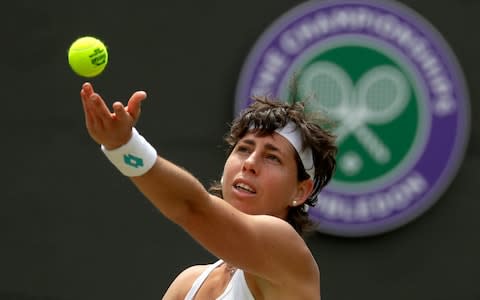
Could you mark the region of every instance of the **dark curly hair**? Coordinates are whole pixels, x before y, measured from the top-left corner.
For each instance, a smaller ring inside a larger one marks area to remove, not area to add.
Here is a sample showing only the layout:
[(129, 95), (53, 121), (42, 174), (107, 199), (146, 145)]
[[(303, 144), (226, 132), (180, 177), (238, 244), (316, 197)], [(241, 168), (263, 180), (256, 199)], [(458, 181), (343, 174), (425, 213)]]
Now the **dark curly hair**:
[[(335, 169), (336, 163), (335, 157), (337, 150), (334, 137), (323, 125), (328, 127), (329, 122), (324, 117), (319, 115), (307, 115), (303, 101), (290, 104), (276, 99), (265, 97), (252, 97), (253, 101), (251, 105), (244, 110), (233, 122), (230, 127), (230, 132), (226, 135), (225, 139), (228, 144), (227, 155), (231, 153), (238, 141), (244, 137), (248, 132), (253, 132), (259, 136), (265, 136), (273, 134), (276, 129), (282, 128), (289, 122), (294, 122), (301, 131), (304, 147), (311, 147), (315, 169), (314, 188), (311, 194), (305, 202), (307, 206), (315, 206), (318, 194), (322, 189), (330, 180), (333, 175)], [(291, 207), (288, 213), (286, 221), (290, 223), (298, 233), (302, 235), (313, 230), (315, 225), (309, 218), (306, 206), (298, 206), (296, 207)], [(298, 180), (302, 181), (310, 178), (303, 166), (303, 165), (298, 153), (296, 155)], [(221, 184), (215, 181), (208, 190), (213, 194), (223, 198)]]

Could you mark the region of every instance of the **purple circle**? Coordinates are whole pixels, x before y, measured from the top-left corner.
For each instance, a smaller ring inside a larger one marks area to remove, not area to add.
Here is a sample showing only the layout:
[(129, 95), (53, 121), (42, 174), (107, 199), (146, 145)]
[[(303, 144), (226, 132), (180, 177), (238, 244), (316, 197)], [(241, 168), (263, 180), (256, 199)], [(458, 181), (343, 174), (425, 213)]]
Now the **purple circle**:
[[(341, 236), (362, 236), (378, 234), (394, 229), (407, 223), (420, 215), (434, 204), (442, 195), (453, 179), (463, 159), (467, 142), (470, 124), (468, 95), (465, 80), (456, 58), (449, 46), (435, 28), (416, 12), (396, 2), (364, 1), (310, 1), (293, 8), (275, 21), (261, 36), (252, 49), (242, 69), (236, 91), (235, 115), (251, 103), (250, 97), (257, 91), (278, 96), (282, 88), (281, 84), (288, 73), (288, 67), (301, 57), (303, 51), (316, 44), (329, 42), (332, 38), (347, 35), (362, 36), (388, 44), (409, 60), (408, 64), (421, 79), (426, 95), (425, 103), (431, 112), (430, 129), (427, 133), (425, 146), (417, 159), (410, 165), (408, 170), (388, 183), (370, 191), (352, 194), (333, 191), (327, 186), (319, 197), (319, 206), (310, 210), (311, 217), (319, 222), (318, 231)], [(291, 48), (287, 48), (289, 35), (303, 24), (311, 24), (313, 19), (321, 25), (324, 17), (333, 24), (324, 27), (318, 26), (316, 36), (302, 44), (291, 42)], [(408, 196), (409, 200), (400, 207), (391, 208), (382, 215), (382, 197), (389, 200), (388, 205), (399, 202), (399, 198)], [(350, 209), (361, 216), (366, 209), (372, 208), (378, 204), (378, 215), (370, 217), (354, 218), (348, 215)], [(353, 24), (351, 16), (369, 18), (364, 23)], [(335, 214), (335, 209), (339, 210), (342, 206), (345, 212)], [(436, 69), (429, 67), (428, 63), (435, 63)]]

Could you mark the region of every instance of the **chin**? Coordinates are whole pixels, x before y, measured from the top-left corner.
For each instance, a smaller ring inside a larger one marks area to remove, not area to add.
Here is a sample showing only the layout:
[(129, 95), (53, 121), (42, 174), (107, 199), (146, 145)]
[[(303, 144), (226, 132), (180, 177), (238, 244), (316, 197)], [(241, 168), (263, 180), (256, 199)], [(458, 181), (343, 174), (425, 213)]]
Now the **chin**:
[(246, 203), (245, 201), (237, 200), (232, 200), (234, 201), (229, 201), (230, 204), (238, 210), (243, 212), (244, 213), (252, 215), (257, 215), (258, 213), (254, 206), (253, 208), (251, 204), (252, 203)]

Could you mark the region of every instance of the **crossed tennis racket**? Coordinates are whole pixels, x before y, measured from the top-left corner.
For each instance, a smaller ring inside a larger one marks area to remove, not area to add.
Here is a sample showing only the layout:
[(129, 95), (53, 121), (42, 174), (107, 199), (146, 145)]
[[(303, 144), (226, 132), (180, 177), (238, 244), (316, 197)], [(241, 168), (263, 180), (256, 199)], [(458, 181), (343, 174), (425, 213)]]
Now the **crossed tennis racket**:
[(408, 101), (408, 89), (407, 82), (403, 74), (393, 67), (385, 65), (374, 68), (363, 75), (355, 86), (347, 73), (337, 65), (329, 62), (316, 62), (308, 67), (301, 75), (298, 82), (299, 91), (305, 96), (313, 93), (315, 101), (307, 103), (311, 109), (324, 111), (337, 120), (342, 121), (336, 129), (337, 141), (338, 145), (348, 136), (353, 134), (360, 143), (376, 162), (384, 164), (390, 161), (391, 153), (389, 149), (378, 135), (369, 128), (367, 124), (385, 124), (397, 118), (404, 110)]

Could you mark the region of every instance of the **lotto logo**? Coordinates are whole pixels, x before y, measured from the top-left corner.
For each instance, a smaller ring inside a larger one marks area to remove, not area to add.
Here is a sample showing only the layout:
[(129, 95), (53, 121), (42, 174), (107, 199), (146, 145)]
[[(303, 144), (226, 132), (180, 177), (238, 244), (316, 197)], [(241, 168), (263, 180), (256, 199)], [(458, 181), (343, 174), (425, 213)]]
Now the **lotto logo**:
[(143, 159), (140, 158), (131, 154), (126, 154), (122, 157), (124, 157), (124, 163), (128, 165), (135, 168), (143, 167), (144, 166)]

